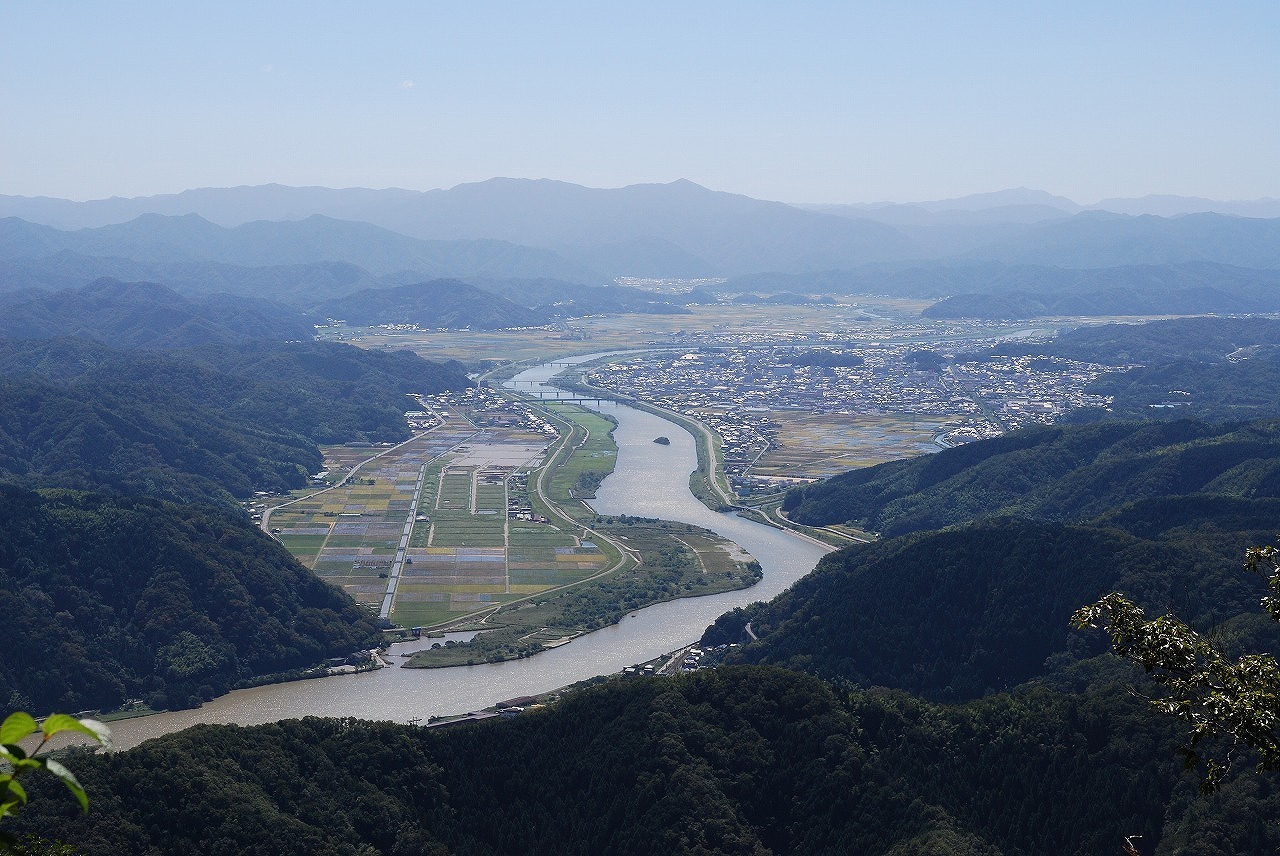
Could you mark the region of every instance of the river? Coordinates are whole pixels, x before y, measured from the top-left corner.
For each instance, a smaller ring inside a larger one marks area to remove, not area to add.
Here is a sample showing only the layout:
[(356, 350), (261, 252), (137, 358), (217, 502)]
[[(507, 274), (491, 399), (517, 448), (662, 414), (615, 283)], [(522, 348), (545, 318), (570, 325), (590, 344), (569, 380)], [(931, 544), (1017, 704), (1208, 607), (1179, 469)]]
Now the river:
[[(144, 740), (201, 723), (257, 724), (310, 715), (400, 721), (463, 713), (487, 707), (500, 700), (544, 692), (645, 661), (695, 641), (716, 617), (737, 606), (773, 597), (809, 571), (830, 548), (794, 534), (707, 509), (688, 492), (688, 475), (696, 468), (695, 438), (679, 425), (649, 413), (606, 402), (597, 409), (619, 420), (615, 435), (619, 451), (616, 471), (604, 480), (592, 505), (599, 513), (654, 517), (702, 526), (738, 543), (760, 562), (765, 577), (750, 589), (664, 603), (641, 609), (614, 626), (577, 638), (571, 643), (523, 660), (431, 670), (388, 668), (358, 674), (271, 685), (233, 692), (197, 708), (114, 722), (111, 726), (117, 747), (126, 749)], [(560, 370), (564, 360), (521, 372), (512, 383), (534, 382), (536, 391)], [(388, 656), (398, 663), (405, 647), (393, 645)], [(578, 363), (600, 356), (591, 354), (566, 361)], [(670, 446), (653, 443), (657, 436), (668, 436)]]

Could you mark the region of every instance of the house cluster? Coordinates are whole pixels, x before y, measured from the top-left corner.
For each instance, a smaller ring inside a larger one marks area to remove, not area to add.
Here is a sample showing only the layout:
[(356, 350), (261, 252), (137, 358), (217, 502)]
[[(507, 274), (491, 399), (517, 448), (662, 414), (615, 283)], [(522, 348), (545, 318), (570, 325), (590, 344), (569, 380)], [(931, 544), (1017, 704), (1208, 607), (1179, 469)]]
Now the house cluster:
[(1047, 424), (1056, 420), (1069, 410), (1088, 407), (1107, 407), (1111, 402), (1110, 397), (1086, 393), (1087, 386), (1103, 374), (1125, 369), (1044, 356), (995, 356), (976, 361), (955, 363), (947, 369), (946, 378), (956, 389), (963, 390), (978, 400), (1003, 423), (1007, 431), (1036, 423)]
[(529, 473), (525, 471), (514, 471), (507, 480), (508, 518), (535, 522), (543, 524), (549, 524), (549, 519), (535, 511), (530, 500), (528, 483)]
[(440, 419), (447, 417), (452, 410), (466, 411), (471, 422), (480, 428), (520, 428), (548, 436), (557, 436), (558, 429), (528, 406), (487, 387), (478, 386), (455, 392), (447, 392), (431, 396), (415, 396), (418, 401), (429, 418)]
[(911, 413), (937, 415), (977, 412), (977, 405), (966, 395), (949, 390), (937, 382), (937, 374), (913, 369), (903, 361), (907, 347), (882, 346), (827, 352), (836, 357), (861, 357), (861, 365), (797, 365), (805, 356), (793, 347), (702, 349), (678, 355), (649, 355), (595, 369), (587, 378), (590, 383), (652, 401), (684, 413), (712, 409), (733, 409), (746, 414), (789, 409), (818, 413), (866, 414)]
[(584, 377), (588, 383), (658, 404), (707, 423), (723, 437), (727, 474), (739, 477), (776, 441), (776, 427), (767, 415), (772, 411), (797, 410), (820, 414), (865, 415), (918, 415), (960, 419), (944, 440), (953, 445), (995, 435), (1034, 422), (1049, 423), (1074, 407), (1106, 406), (1108, 399), (1084, 392), (1088, 384), (1112, 367), (1047, 357), (984, 357), (965, 360), (965, 355), (993, 342), (970, 339), (948, 343), (948, 355), (926, 351), (916, 342), (883, 342), (770, 346), (708, 347), (646, 355), (598, 367)]

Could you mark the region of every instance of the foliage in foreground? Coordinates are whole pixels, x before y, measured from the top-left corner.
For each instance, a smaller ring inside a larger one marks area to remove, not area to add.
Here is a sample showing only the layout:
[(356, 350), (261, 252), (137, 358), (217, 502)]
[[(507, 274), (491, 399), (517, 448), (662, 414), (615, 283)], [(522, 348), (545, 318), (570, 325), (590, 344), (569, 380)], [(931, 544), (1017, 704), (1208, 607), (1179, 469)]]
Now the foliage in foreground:
[[(1190, 742), (1182, 750), (1189, 768), (1205, 761), (1206, 775), (1201, 787), (1207, 791), (1217, 790), (1237, 751), (1253, 750), (1258, 757), (1257, 772), (1280, 770), (1280, 668), (1271, 654), (1249, 653), (1233, 658), (1222, 650), (1216, 640), (1201, 634), (1171, 614), (1149, 620), (1143, 608), (1116, 591), (1077, 611), (1072, 620), (1078, 628), (1103, 627), (1112, 638), (1115, 653), (1142, 666), (1164, 692), (1150, 701), (1154, 708), (1187, 724)], [(1273, 620), (1280, 621), (1280, 553), (1273, 545), (1249, 549), (1245, 568), (1266, 575), (1270, 594), (1262, 598), (1262, 604)], [(1204, 744), (1216, 744), (1217, 754), (1204, 759)]]
[[(83, 812), (88, 812), (88, 795), (73, 773), (59, 761), (41, 753), (52, 738), (61, 733), (77, 734), (105, 746), (110, 746), (110, 730), (97, 720), (75, 718), (64, 714), (52, 714), (39, 724), (27, 713), (18, 711), (8, 715), (0, 726), (0, 762), (5, 766), (0, 771), (0, 821), (14, 814), (28, 803), (27, 791), (20, 780), (30, 773), (43, 770), (60, 780), (77, 800)], [(0, 833), (0, 852), (9, 852), (19, 843), (5, 831)], [(39, 730), (40, 742), (29, 751), (20, 746), (22, 742)]]

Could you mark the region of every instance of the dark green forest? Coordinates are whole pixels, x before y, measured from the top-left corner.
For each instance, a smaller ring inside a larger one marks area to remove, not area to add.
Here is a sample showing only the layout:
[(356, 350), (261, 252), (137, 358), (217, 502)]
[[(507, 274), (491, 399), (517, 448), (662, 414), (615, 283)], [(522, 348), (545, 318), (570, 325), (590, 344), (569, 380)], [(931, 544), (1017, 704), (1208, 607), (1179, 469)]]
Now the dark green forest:
[(4, 615), (5, 643), (0, 649), (0, 695), (8, 709), (49, 710), (113, 709), (127, 698), (141, 698), (154, 708), (194, 706), (256, 676), (313, 666), (324, 659), (376, 646), (381, 639), (373, 623), (347, 596), (316, 577), (237, 510), (167, 503), (148, 498), (112, 497), (61, 490), (34, 492), (0, 485), (0, 615)]
[(104, 277), (82, 287), (48, 293), (27, 291), (0, 294), (0, 338), (42, 339), (72, 336), (91, 339), (121, 347), (172, 348), (258, 339), (299, 340), (313, 338), (315, 320), (295, 309), (260, 298), (211, 295), (198, 298), (183, 297), (164, 285), (146, 282), (124, 282)]
[(788, 493), (782, 506), (793, 520), (813, 526), (849, 522), (888, 535), (948, 526), (989, 515), (1016, 515), (1039, 520), (1083, 521), (1136, 500), (1199, 494), (1257, 499), (1280, 497), (1280, 423), (1271, 419), (1243, 424), (1211, 424), (1187, 419), (1168, 422), (1105, 422), (1084, 426), (1065, 425), (1033, 427), (924, 456), (852, 471)]
[(1139, 419), (1165, 419), (1196, 418), (1215, 421), (1240, 421), (1273, 416), (1280, 412), (1280, 353), (1275, 346), (1263, 346), (1244, 353), (1236, 360), (1211, 363), (1183, 360), (1134, 369), (1128, 372), (1101, 376), (1086, 388), (1089, 393), (1113, 397), (1113, 402), (1106, 412), (1094, 408), (1077, 410), (1066, 415), (1064, 422), (1087, 422), (1104, 418)]
[(968, 701), (1039, 679), (1070, 685), (1075, 667), (1107, 649), (1104, 638), (1072, 631), (1069, 621), (1074, 610), (1110, 591), (1123, 590), (1158, 615), (1172, 610), (1194, 625), (1213, 629), (1236, 645), (1277, 647), (1280, 635), (1254, 611), (1265, 590), (1262, 580), (1241, 572), (1244, 545), (1271, 538), (1280, 502), (1255, 503), (1244, 514), (1238, 503), (1227, 501), (1220, 511), (1205, 502), (1180, 520), (1166, 508), (1166, 529), (1142, 537), (1110, 527), (1039, 523), (1013, 518), (997, 518), (940, 531), (924, 532), (843, 550), (825, 557), (813, 572), (768, 604), (757, 604), (722, 616), (702, 640), (707, 645), (746, 641), (746, 622), (761, 639), (734, 652), (731, 661), (784, 665), (855, 685), (900, 688), (932, 701)]
[[(95, 802), (87, 819), (49, 787), (34, 795), (18, 830), (57, 835), (83, 853), (427, 854), (919, 854), (1091, 854), (1120, 852), (1123, 835), (1141, 834), (1143, 852), (1196, 854), (1262, 852), (1276, 845), (1274, 782), (1232, 782), (1213, 800), (1198, 796), (1193, 782), (1179, 775), (1173, 731), (1122, 688), (1076, 694), (1032, 687), (959, 705), (939, 706), (893, 690), (849, 691), (793, 671), (764, 667), (727, 667), (683, 677), (615, 680), (570, 695), (550, 709), (529, 711), (516, 719), (434, 729), (350, 720), (301, 719), (252, 728), (201, 726), (117, 755), (76, 759), (76, 769)], [(1206, 813), (1224, 822), (1205, 824)]]
[(432, 393), (465, 387), (469, 383), (458, 366), (432, 363), (407, 352), (371, 352), (336, 343), (275, 343), (263, 341), (165, 352), (117, 349), (79, 339), (0, 341), (0, 478), (27, 486), (54, 486), (156, 496), (178, 502), (207, 501), (229, 503), (256, 490), (278, 491), (302, 486), (321, 464), (317, 443), (397, 441), (409, 437), (402, 413), (413, 405), (406, 393)]
[(157, 285), (102, 281), (79, 291), (40, 296), (7, 295), (4, 329), (21, 338), (0, 339), (0, 618), (6, 633), (0, 652), (0, 700), (8, 711), (114, 709), (127, 699), (140, 699), (155, 708), (189, 707), (263, 676), (293, 672), (381, 643), (374, 625), (346, 594), (321, 581), (250, 522), (237, 501), (258, 491), (281, 492), (304, 485), (322, 463), (317, 443), (398, 441), (410, 436), (402, 414), (416, 405), (407, 395), (462, 389), (470, 384), (460, 365), (428, 362), (412, 353), (364, 351), (344, 344), (284, 340), (291, 332), (310, 340), (313, 330), (295, 313), (250, 300), (186, 300)]
[(425, 327), (491, 329), (541, 325), (549, 323), (556, 315), (544, 309), (531, 308), (458, 280), (442, 279), (388, 288), (366, 289), (350, 295), (331, 299), (317, 306), (315, 311), (325, 317), (344, 320), (351, 325), (369, 326), (381, 324), (411, 324)]
[(1186, 360), (1197, 362), (1219, 362), (1243, 349), (1259, 346), (1280, 345), (1280, 321), (1266, 318), (1228, 318), (1201, 317), (1175, 319), (1138, 324), (1108, 324), (1082, 327), (1065, 332), (1049, 342), (1005, 342), (992, 349), (994, 353), (1004, 355), (1043, 355), (1111, 365), (1153, 365)]

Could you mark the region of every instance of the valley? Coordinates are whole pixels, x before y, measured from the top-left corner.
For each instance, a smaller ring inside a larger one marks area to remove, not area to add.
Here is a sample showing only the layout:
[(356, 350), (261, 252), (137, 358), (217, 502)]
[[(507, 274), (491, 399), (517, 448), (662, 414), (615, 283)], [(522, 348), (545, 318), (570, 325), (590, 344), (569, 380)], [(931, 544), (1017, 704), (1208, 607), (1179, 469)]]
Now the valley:
[(0, 856), (1100, 856), (1280, 855), (1280, 126), (1275, 120), (1280, 4), (432, 3), (111, 4), (8, 3), (0, 35), (0, 819)]
[(463, 665), (519, 658), (562, 645), (586, 632), (614, 624), (630, 611), (676, 597), (713, 594), (749, 585), (759, 579), (758, 564), (733, 544), (705, 530), (663, 522), (602, 517), (583, 504), (614, 468), (618, 451), (611, 438), (615, 420), (607, 407), (599, 413), (568, 404), (522, 402), (517, 395), (481, 388), (417, 398), (419, 409), (408, 414), (417, 431), (413, 438), (391, 448), (325, 447), (325, 478), (335, 484), (263, 510), (261, 524), (307, 567), (346, 592), (390, 629), (389, 641), (442, 634), (446, 630), (480, 631), (466, 643), (434, 643), (405, 664), (416, 667)]

